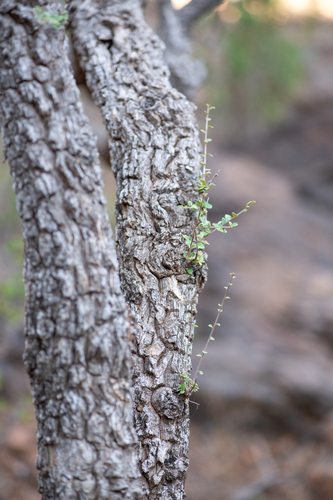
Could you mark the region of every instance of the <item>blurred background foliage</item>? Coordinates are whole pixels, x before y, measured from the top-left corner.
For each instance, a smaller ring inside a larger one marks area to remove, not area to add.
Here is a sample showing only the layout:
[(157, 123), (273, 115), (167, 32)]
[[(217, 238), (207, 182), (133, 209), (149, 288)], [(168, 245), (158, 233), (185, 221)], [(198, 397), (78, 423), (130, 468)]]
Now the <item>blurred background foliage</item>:
[(285, 27), (286, 13), (279, 0), (240, 0), (236, 2), (227, 2), (211, 15), (201, 20), (196, 28), (195, 41), (196, 53), (205, 60), (208, 67), (208, 80), (204, 92), (219, 110), (219, 117), (224, 124), (229, 141), (240, 143), (262, 128), (283, 118), (301, 80), (303, 69), (301, 49)]
[[(12, 188), (12, 180), (9, 171), (8, 162), (0, 162), (0, 252), (1, 256), (0, 277), (0, 318), (13, 323), (21, 323), (24, 315), (24, 288), (22, 275), (23, 259), (23, 247), (22, 226), (17, 211), (16, 206), (15, 195)], [(3, 157), (2, 146), (0, 142), (0, 152), (1, 158)]]

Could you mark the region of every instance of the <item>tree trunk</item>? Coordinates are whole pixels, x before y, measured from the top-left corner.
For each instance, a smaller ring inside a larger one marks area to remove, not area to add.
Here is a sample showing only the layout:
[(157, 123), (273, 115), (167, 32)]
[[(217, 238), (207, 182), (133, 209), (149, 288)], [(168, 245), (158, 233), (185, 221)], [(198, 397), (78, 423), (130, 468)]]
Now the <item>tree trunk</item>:
[(163, 60), (163, 45), (145, 22), (139, 0), (117, 0), (111, 1), (76, 0), (71, 2), (71, 28), (77, 53), (93, 98), (102, 111), (108, 132), (112, 164), (117, 180), (117, 246), (122, 290), (137, 322), (134, 351), (134, 410), (135, 426), (140, 442), (140, 466), (146, 480), (150, 499), (183, 499), (188, 463), (189, 412), (187, 399), (177, 394), (180, 379), (178, 375), (183, 367), (187, 338), (198, 295), (205, 281), (205, 268), (194, 267), (192, 277), (186, 271), (188, 265), (182, 255), (184, 248), (183, 234), (191, 235), (194, 221), (189, 213), (177, 207), (196, 198), (195, 188), (200, 162), (198, 132), (193, 105), (169, 84), (169, 71)]
[(142, 499), (141, 475), (138, 468), (137, 439), (134, 431), (131, 394), (130, 329), (125, 301), (120, 288), (115, 248), (106, 211), (95, 140), (82, 108), (67, 56), (65, 35), (47, 24), (39, 24), (34, 9), (15, 0), (5, 0), (0, 7), (0, 118), (5, 150), (10, 163), (19, 213), (23, 222), (25, 247), (24, 278), (26, 289), (26, 311), (25, 330), (26, 338), (25, 363), (30, 377), (38, 427), (38, 448), (39, 488), (44, 500), (105, 499)]
[[(0, 119), (6, 155), (9, 159), (19, 211), (24, 225), (26, 306), (26, 341), (25, 362), (30, 377), (38, 427), (38, 461), (40, 490), (45, 500), (104, 499), (183, 499), (188, 462), (189, 415), (188, 399), (177, 393), (193, 324), (198, 295), (206, 279), (206, 267), (190, 266), (193, 274), (188, 274), (183, 235), (191, 235), (194, 223), (193, 213), (178, 207), (198, 197), (195, 191), (200, 162), (198, 132), (193, 105), (169, 84), (169, 69), (163, 61), (163, 44), (144, 22), (140, 0), (73, 0), (70, 4), (72, 36), (92, 94), (102, 111), (109, 135), (112, 166), (117, 178), (117, 252), (120, 265), (121, 291), (115, 247), (106, 213), (95, 141), (82, 108), (67, 56), (65, 35), (36, 14), (33, 0), (4, 0), (0, 7)], [(48, 12), (57, 13), (57, 6), (51, 5)], [(199, 6), (202, 11), (202, 0), (192, 0)], [(130, 344), (134, 367), (131, 366)]]

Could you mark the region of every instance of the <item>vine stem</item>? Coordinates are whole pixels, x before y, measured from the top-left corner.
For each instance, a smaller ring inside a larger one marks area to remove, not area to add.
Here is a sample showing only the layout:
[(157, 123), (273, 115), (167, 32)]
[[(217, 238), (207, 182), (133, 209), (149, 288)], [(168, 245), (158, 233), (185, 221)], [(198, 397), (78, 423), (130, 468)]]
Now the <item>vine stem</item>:
[(189, 343), (193, 341), (194, 334), (192, 337), (193, 321), (193, 311), (194, 307), (193, 300), (195, 299), (192, 299), (190, 303), (191, 304), (190, 313), (191, 317), (190, 318), (190, 322), (188, 336), (186, 342), (185, 354), (184, 371), (186, 374), (188, 371), (188, 351)]
[[(202, 197), (198, 215), (197, 216), (197, 220), (194, 228), (193, 229), (192, 236), (189, 249), (187, 254), (186, 256), (186, 260), (189, 261), (188, 259), (192, 252), (192, 248), (193, 242), (196, 237), (197, 240), (197, 230), (200, 224), (200, 218), (202, 214), (203, 210), (202, 202), (204, 201), (204, 197), (206, 196), (206, 193), (202, 193)], [(198, 252), (198, 249), (196, 245), (196, 254), (193, 260), (196, 260)]]
[(205, 132), (204, 149), (204, 153), (203, 158), (204, 156), (203, 167), (203, 175), (205, 175), (206, 169), (207, 148), (208, 142), (208, 135), (209, 119), (210, 105), (208, 104), (206, 104), (207, 108), (206, 109)]
[[(206, 113), (205, 126), (205, 130), (204, 149), (202, 166), (203, 166), (202, 174), (203, 178), (206, 176), (206, 170), (208, 151), (208, 138), (209, 120), (210, 122), (209, 113), (211, 108), (210, 104), (206, 104), (207, 107), (205, 113)], [(203, 192), (201, 196), (201, 201), (199, 213), (197, 217), (197, 221), (192, 234), (191, 243), (188, 252), (186, 256), (187, 261), (192, 251), (192, 245), (195, 238), (197, 239), (197, 229), (200, 224), (200, 219), (203, 209), (202, 204), (207, 194), (206, 192)], [(196, 246), (196, 254), (194, 260), (196, 260), (198, 253), (198, 246)], [(216, 173), (210, 181), (211, 182), (216, 177)]]
[[(242, 214), (248, 211), (248, 208), (246, 207), (238, 213), (237, 212), (236, 216), (230, 218), (228, 222), (228, 223), (234, 219), (238, 217)], [(218, 230), (216, 228), (212, 230), (211, 230), (209, 234), (205, 237), (207, 237), (214, 233), (214, 232)], [(230, 225), (224, 225), (226, 226), (222, 226), (222, 229), (231, 229)], [(255, 201), (251, 201), (250, 204), (252, 204), (256, 203)]]
[[(200, 218), (203, 213), (205, 213), (202, 204), (207, 194), (206, 192), (203, 192), (201, 196), (199, 212), (197, 216), (196, 214), (197, 219), (195, 227), (193, 229), (192, 237), (187, 255), (186, 256), (186, 260), (189, 262), (195, 261), (197, 259), (198, 253), (198, 245), (197, 234), (197, 230), (200, 224)], [(192, 250), (192, 246), (194, 239), (195, 237), (196, 239), (196, 254), (194, 258), (190, 261), (188, 261), (189, 255), (191, 254)], [(218, 176), (219, 172), (218, 170), (217, 174), (216, 172), (209, 181), (209, 184)], [(243, 211), (238, 214), (237, 215), (237, 216), (241, 214), (245, 209)]]
[(200, 370), (204, 355), (207, 353), (208, 346), (211, 340), (212, 340), (212, 336), (217, 325), (220, 315), (222, 312), (225, 301), (228, 297), (228, 292), (233, 283), (231, 282), (235, 277), (235, 272), (230, 273), (231, 278), (228, 284), (225, 288), (225, 292), (221, 303), (219, 306), (218, 312), (214, 323), (211, 329), (203, 351), (196, 370), (191, 386), (189, 387), (188, 394), (189, 397), (192, 393), (196, 383)]

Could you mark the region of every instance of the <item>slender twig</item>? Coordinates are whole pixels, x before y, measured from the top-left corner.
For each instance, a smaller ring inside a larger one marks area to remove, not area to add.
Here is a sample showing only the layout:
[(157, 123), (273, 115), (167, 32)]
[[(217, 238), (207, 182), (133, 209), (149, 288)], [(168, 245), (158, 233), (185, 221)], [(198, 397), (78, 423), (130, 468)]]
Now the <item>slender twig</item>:
[[(201, 193), (200, 208), (197, 216), (197, 220), (194, 228), (193, 229), (191, 241), (190, 246), (188, 252), (186, 256), (187, 261), (192, 252), (192, 246), (195, 238), (196, 240), (196, 250), (195, 257), (191, 260), (196, 260), (198, 255), (198, 248), (197, 231), (200, 224), (200, 218), (204, 212), (203, 202), (205, 197), (208, 195), (205, 191)], [(205, 137), (204, 142), (204, 147), (203, 160), (201, 164), (203, 168), (201, 174), (203, 178), (206, 176), (206, 171), (208, 151), (208, 129), (213, 127), (209, 126), (210, 119), (209, 114), (211, 108), (210, 104), (206, 104), (206, 111), (205, 128), (204, 133)], [(215, 174), (209, 182), (211, 183), (217, 174)]]
[[(199, 210), (199, 214), (198, 212), (196, 223), (193, 229), (192, 236), (188, 252), (186, 256), (186, 260), (190, 262), (189, 259), (190, 256), (192, 252), (192, 246), (195, 238), (197, 241), (197, 230), (200, 224), (200, 218), (202, 214), (203, 210), (203, 207), (201, 203)], [(202, 193), (202, 197), (201, 202), (203, 201), (206, 194), (207, 193)], [(196, 251), (196, 256), (190, 261), (195, 260), (196, 260), (198, 248)]]
[[(245, 208), (238, 213), (236, 214), (228, 220), (228, 225), (229, 223), (229, 222), (238, 217), (242, 214), (248, 211), (248, 206), (255, 203), (255, 201), (250, 201)], [(234, 226), (227, 225), (223, 225), (222, 224), (221, 229), (230, 229)], [(209, 234), (206, 237), (210, 236), (212, 234), (219, 229), (216, 228), (212, 230), (211, 230)]]
[(190, 316), (191, 314), (190, 321), (188, 336), (186, 342), (185, 354), (184, 367), (184, 372), (185, 374), (188, 373), (188, 347), (189, 345), (192, 341), (193, 340), (191, 336), (192, 331), (193, 327), (193, 308), (194, 306), (193, 301), (194, 299), (192, 297), (191, 303)]
[(210, 118), (209, 117), (210, 105), (208, 104), (206, 104), (207, 107), (205, 113), (206, 113), (205, 126), (205, 134), (204, 147), (204, 151), (203, 158), (204, 156), (203, 167), (203, 175), (205, 175), (207, 162), (206, 161), (207, 155), (208, 137), (208, 131)]
[(229, 290), (232, 285), (232, 281), (235, 277), (235, 273), (230, 273), (231, 278), (228, 284), (225, 288), (225, 292), (221, 303), (219, 306), (218, 312), (214, 323), (210, 331), (203, 351), (201, 355), (197, 355), (201, 357), (200, 358), (192, 383), (188, 390), (188, 394), (186, 395), (191, 395), (194, 389), (200, 370), (204, 355), (207, 353), (208, 346), (211, 340), (213, 340), (212, 336), (217, 325), (219, 326), (218, 322), (221, 312), (222, 314), (224, 304), (226, 299), (229, 298), (227, 294)]
[(257, 499), (260, 495), (270, 488), (297, 479), (297, 475), (291, 475), (289, 476), (277, 476), (269, 477), (254, 482), (234, 493), (230, 498), (230, 500), (253, 500)]

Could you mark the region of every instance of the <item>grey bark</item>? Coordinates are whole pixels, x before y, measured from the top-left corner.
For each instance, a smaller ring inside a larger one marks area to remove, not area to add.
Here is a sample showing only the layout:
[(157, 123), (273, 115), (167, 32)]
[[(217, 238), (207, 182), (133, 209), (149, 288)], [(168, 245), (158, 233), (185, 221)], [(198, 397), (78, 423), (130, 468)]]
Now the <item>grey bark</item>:
[(185, 334), (190, 328), (191, 301), (195, 307), (198, 294), (205, 281), (205, 268), (195, 268), (192, 277), (186, 271), (187, 265), (182, 255), (184, 249), (183, 234), (190, 235), (194, 222), (189, 213), (177, 207), (196, 197), (195, 188), (200, 161), (198, 133), (193, 104), (170, 86), (169, 72), (163, 60), (163, 45), (144, 21), (139, 0), (111, 1), (76, 0), (71, 3), (71, 28), (77, 52), (93, 97), (102, 111), (109, 135), (112, 166), (117, 178), (117, 248), (120, 267), (121, 286), (137, 322), (134, 350), (134, 413), (136, 430), (140, 441), (140, 464), (151, 499), (183, 499), (188, 461), (188, 444), (189, 426), (188, 401), (176, 393), (180, 381), (178, 375), (184, 362), (186, 339)]
[(138, 466), (137, 440), (133, 426), (131, 387), (130, 328), (125, 301), (120, 289), (115, 248), (105, 207), (100, 170), (97, 158), (96, 142), (82, 108), (67, 56), (65, 35), (48, 25), (39, 25), (33, 9), (13, 0), (7, 0), (0, 5), (0, 118), (6, 156), (10, 162), (19, 213), (23, 222), (25, 247), (24, 278), (26, 289), (26, 308), (25, 331), (26, 337), (25, 362), (30, 378), (38, 426), (38, 448), (39, 488), (44, 500), (138, 499), (142, 498), (141, 477)]

